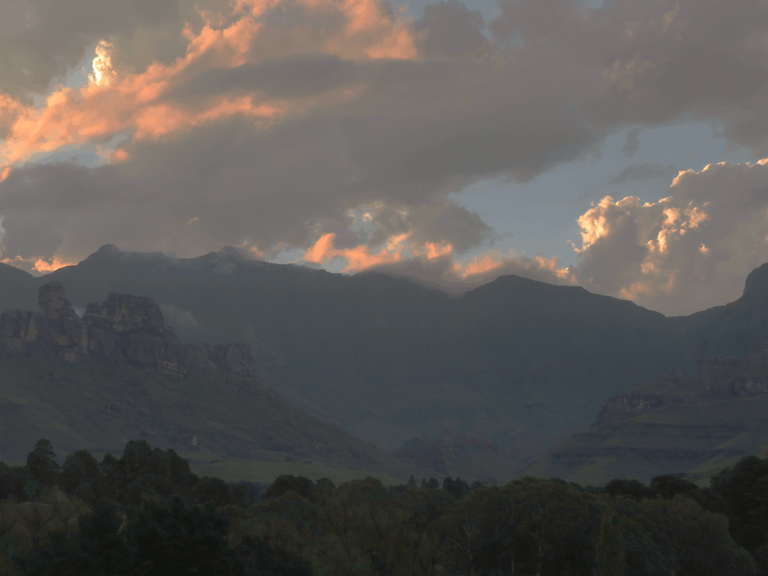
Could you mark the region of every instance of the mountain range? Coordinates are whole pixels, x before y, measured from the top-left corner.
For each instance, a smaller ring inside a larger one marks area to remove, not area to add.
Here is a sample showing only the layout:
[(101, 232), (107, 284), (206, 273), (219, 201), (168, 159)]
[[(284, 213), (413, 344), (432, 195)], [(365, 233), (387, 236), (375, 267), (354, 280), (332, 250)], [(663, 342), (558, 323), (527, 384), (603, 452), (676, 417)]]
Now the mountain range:
[(768, 341), (768, 266), (757, 267), (747, 279), (743, 296), (735, 302), (683, 317), (667, 317), (624, 300), (593, 294), (580, 287), (557, 286), (508, 275), (457, 296), (379, 271), (345, 275), (289, 264), (275, 264), (251, 259), (231, 247), (196, 258), (184, 259), (157, 253), (130, 253), (107, 244), (81, 262), (38, 278), (8, 265), (0, 265), (0, 309), (35, 309), (38, 287), (52, 281), (60, 282), (75, 309), (83, 315), (89, 302), (103, 302), (111, 292), (152, 298), (183, 343), (249, 343), (261, 378), (295, 406), (421, 468), (454, 474), (473, 470), (477, 477), (505, 480), (570, 435), (590, 427), (605, 400), (669, 372), (678, 378), (693, 378), (698, 371), (696, 360), (705, 356), (740, 356), (755, 342)]

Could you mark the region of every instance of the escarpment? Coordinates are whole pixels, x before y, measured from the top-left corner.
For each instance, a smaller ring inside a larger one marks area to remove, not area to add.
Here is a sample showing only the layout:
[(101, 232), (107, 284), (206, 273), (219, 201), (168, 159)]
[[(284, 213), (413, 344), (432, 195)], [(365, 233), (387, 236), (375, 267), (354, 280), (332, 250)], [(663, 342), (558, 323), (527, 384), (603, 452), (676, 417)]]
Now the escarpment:
[(185, 344), (180, 342), (173, 327), (164, 324), (164, 318), (159, 306), (150, 298), (124, 294), (110, 293), (105, 302), (88, 304), (81, 319), (66, 298), (64, 288), (60, 282), (51, 282), (39, 287), (38, 302), (39, 312), (23, 310), (9, 310), (0, 315), (0, 356), (15, 356), (65, 362), (97, 362), (110, 365), (123, 362), (173, 375), (183, 376), (193, 371), (212, 372), (220, 371), (246, 378), (260, 379), (249, 344)]
[(641, 384), (635, 390), (608, 398), (603, 404), (591, 428), (632, 418), (670, 404), (705, 402), (759, 395), (768, 393), (768, 343), (754, 343), (751, 347), (749, 355), (745, 357), (716, 357), (702, 358), (697, 361), (698, 371), (694, 378), (684, 379), (671, 374), (664, 374), (658, 379)]

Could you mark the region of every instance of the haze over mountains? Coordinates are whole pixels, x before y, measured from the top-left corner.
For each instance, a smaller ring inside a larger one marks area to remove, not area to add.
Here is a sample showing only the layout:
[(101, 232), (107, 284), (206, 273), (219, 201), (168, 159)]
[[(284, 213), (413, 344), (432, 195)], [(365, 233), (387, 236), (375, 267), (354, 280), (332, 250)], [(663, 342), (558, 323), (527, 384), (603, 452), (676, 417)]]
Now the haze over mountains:
[(69, 300), (77, 310), (116, 291), (154, 299), (184, 343), (250, 343), (262, 378), (299, 407), (324, 420), (335, 420), (348, 430), (383, 449), (395, 449), (420, 436), (438, 460), (449, 452), (487, 463), (485, 470), (502, 480), (566, 435), (588, 428), (604, 400), (669, 371), (681, 377), (693, 377), (699, 356), (743, 355), (750, 342), (768, 341), (768, 265), (751, 272), (742, 299), (686, 317), (668, 318), (627, 301), (592, 294), (581, 288), (552, 285), (507, 275), (456, 298), (404, 278), (371, 272), (348, 276), (292, 265), (282, 265), (250, 260), (231, 247), (193, 259), (175, 259), (159, 253), (126, 253), (108, 244), (77, 265), (38, 278), (6, 265), (0, 266), (0, 309), (36, 309), (37, 287), (53, 280), (63, 283)]

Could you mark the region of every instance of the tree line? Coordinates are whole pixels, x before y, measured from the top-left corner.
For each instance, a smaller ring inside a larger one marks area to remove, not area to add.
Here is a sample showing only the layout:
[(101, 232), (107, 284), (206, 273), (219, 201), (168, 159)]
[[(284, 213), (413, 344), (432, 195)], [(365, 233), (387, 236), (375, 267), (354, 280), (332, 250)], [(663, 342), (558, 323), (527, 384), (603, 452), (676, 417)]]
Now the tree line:
[(17, 576), (165, 576), (197, 574), (215, 576), (704, 576), (768, 576), (768, 460), (749, 456), (714, 476), (709, 487), (700, 488), (686, 479), (670, 475), (656, 477), (647, 485), (634, 480), (614, 480), (601, 487), (583, 486), (554, 479), (525, 478), (502, 485), (469, 484), (459, 478), (425, 479), (387, 488), (373, 477), (336, 485), (330, 480), (281, 475), (268, 487), (254, 483), (229, 484), (218, 478), (198, 477), (173, 449), (152, 448), (145, 440), (128, 441), (120, 458), (107, 453), (99, 463), (86, 449), (73, 452), (59, 467), (50, 441), (41, 439), (29, 455), (25, 466), (0, 465), (0, 574)]

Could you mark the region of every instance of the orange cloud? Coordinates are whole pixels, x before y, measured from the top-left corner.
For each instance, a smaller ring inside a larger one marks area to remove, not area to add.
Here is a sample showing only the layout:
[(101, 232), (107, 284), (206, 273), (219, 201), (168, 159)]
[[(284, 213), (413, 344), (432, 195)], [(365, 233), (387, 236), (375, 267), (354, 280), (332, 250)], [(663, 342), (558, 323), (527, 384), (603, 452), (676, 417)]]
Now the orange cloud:
[(377, 0), (345, 0), (343, 9), (348, 20), (346, 28), (346, 33), (349, 38), (360, 35), (373, 35), (378, 36), (378, 43), (368, 47), (364, 52), (368, 57), (377, 59), (381, 58), (414, 59), (417, 55), (415, 44), (415, 37), (405, 23), (398, 20), (394, 20), (383, 12), (381, 3)]
[(49, 259), (38, 259), (35, 261), (34, 268), (42, 273), (49, 273), (64, 267), (76, 265), (79, 262), (73, 261), (65, 261), (56, 256)]
[(499, 268), (503, 266), (505, 262), (503, 257), (498, 252), (494, 251), (480, 256), (476, 256), (462, 267), (464, 269), (459, 273), (463, 278), (467, 278), (468, 276), (482, 274)]
[(408, 233), (395, 236), (389, 239), (384, 247), (377, 253), (372, 253), (369, 247), (362, 245), (348, 249), (335, 249), (333, 245), (335, 237), (334, 233), (328, 233), (321, 236), (313, 246), (304, 253), (303, 260), (320, 264), (336, 258), (342, 258), (347, 260), (348, 264), (342, 272), (346, 273), (355, 272), (378, 265), (399, 262), (402, 257), (403, 243), (410, 234)]
[(110, 163), (113, 164), (124, 162), (130, 159), (130, 154), (123, 149), (115, 149), (111, 154), (109, 158)]
[[(452, 245), (447, 243), (443, 243), (439, 244), (430, 242), (426, 242), (425, 246), (427, 250), (425, 254), (428, 259), (432, 259), (440, 257), (452, 253), (453, 249)], [(412, 249), (414, 255), (418, 255), (418, 253)]]
[(39, 272), (44, 273), (49, 273), (64, 267), (75, 265), (79, 262), (69, 261), (65, 261), (55, 256), (52, 258), (44, 259), (34, 258), (23, 258), (17, 255), (14, 259), (8, 258), (0, 260), (0, 263), (11, 265), (16, 265), (19, 263), (33, 263), (33, 268)]
[[(0, 94), (0, 131), (8, 131), (0, 146), (0, 175), (10, 166), (23, 162), (41, 152), (51, 152), (68, 145), (81, 145), (93, 139), (106, 139), (119, 131), (132, 130), (134, 140), (175, 136), (196, 126), (240, 115), (267, 125), (292, 114), (305, 114), (318, 105), (328, 105), (328, 95), (306, 103), (259, 99), (258, 95), (234, 98), (225, 96), (206, 103), (204, 109), (196, 110), (160, 99), (176, 86), (208, 68), (239, 66), (255, 58), (251, 46), (262, 32), (265, 24), (254, 19), (280, 4), (282, 0), (237, 0), (230, 16), (239, 16), (228, 26), (217, 28), (212, 16), (202, 13), (205, 24), (197, 34), (188, 22), (183, 33), (188, 42), (186, 54), (168, 66), (156, 62), (140, 73), (121, 73), (113, 56), (113, 46), (103, 39), (97, 47), (88, 84), (78, 89), (60, 86), (48, 96), (41, 108), (26, 106), (6, 95)], [(383, 11), (380, 0), (346, 0), (341, 4), (328, 0), (303, 0), (305, 6), (341, 10), (348, 21), (342, 36), (329, 39), (322, 51), (348, 58), (417, 58), (414, 36), (405, 22)], [(354, 98), (360, 91), (346, 89), (334, 95), (335, 100)], [(125, 161), (129, 157), (119, 152), (115, 161)]]

